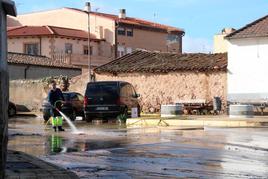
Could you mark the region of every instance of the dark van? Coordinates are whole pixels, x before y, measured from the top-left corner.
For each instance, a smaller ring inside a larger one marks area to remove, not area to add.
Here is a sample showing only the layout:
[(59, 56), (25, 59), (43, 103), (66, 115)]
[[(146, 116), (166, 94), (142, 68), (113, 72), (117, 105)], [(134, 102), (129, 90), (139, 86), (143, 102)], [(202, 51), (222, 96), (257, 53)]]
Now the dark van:
[(88, 82), (84, 98), (84, 110), (85, 118), (87, 122), (91, 122), (95, 118), (105, 118), (109, 117), (114, 118), (121, 114), (125, 114), (127, 115), (131, 114), (131, 108), (138, 108), (138, 116), (140, 113), (140, 107), (138, 101), (139, 95), (135, 92), (134, 88), (130, 83), (119, 81), (103, 81), (99, 82)]

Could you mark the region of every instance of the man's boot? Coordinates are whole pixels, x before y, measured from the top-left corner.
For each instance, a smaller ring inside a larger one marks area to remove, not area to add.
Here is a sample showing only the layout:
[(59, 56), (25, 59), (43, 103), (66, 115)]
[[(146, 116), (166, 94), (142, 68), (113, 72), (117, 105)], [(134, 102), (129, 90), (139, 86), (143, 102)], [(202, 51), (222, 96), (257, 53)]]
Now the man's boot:
[(61, 131), (66, 131), (61, 127), (63, 126), (58, 126), (58, 130)]
[(53, 126), (54, 131), (56, 132), (57, 131), (57, 127), (55, 126)]

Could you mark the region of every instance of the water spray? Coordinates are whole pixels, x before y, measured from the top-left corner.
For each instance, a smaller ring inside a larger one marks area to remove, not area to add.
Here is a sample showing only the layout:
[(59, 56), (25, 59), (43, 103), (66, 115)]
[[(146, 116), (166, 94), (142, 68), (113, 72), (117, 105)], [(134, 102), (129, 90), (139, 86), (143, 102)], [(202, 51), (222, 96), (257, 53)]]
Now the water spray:
[[(55, 106), (51, 105), (50, 106), (58, 112), (59, 112), (60, 115), (66, 120), (68, 124), (71, 128), (74, 134), (83, 135), (84, 133), (78, 130), (75, 126), (71, 121), (69, 117), (67, 116), (56, 107), (56, 104)], [(55, 104), (62, 101), (59, 101), (61, 100), (57, 101), (56, 100)], [(49, 121), (48, 119), (48, 121), (46, 124), (46, 127)]]

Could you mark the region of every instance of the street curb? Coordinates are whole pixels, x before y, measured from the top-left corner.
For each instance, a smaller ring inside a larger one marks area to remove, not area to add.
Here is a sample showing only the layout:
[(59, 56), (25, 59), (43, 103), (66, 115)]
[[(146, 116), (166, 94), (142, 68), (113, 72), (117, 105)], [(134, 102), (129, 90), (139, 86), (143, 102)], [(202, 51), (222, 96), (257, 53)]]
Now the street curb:
[(194, 127), (199, 126), (204, 127), (208, 126), (215, 127), (227, 127), (231, 128), (244, 127), (250, 127), (254, 128), (258, 127), (268, 127), (268, 116), (266, 117), (248, 118), (240, 118), (232, 119), (225, 116), (214, 117), (212, 118), (209, 116), (205, 117), (185, 116), (181, 116), (183, 117), (173, 118), (146, 117), (136, 118), (131, 118), (127, 119), (126, 125), (129, 127), (138, 126), (143, 126), (141, 127), (148, 126), (155, 126), (153, 127), (160, 126), (165, 127), (174, 126), (181, 127), (185, 126), (190, 127), (190, 126)]
[(32, 112), (17, 112), (16, 116), (24, 116), (33, 117), (37, 117), (38, 115)]

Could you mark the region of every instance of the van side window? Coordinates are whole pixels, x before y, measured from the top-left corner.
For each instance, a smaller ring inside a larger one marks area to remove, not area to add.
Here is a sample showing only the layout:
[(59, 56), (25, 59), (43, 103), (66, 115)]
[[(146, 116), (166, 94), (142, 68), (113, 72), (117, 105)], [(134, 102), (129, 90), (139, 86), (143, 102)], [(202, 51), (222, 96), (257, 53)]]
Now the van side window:
[(84, 97), (82, 95), (78, 94), (77, 95), (78, 99), (81, 101), (85, 100), (84, 99)]
[(128, 84), (127, 86), (128, 94), (129, 97), (133, 97), (135, 94), (135, 90), (134, 92), (132, 86)]
[(121, 84), (121, 96), (126, 97), (128, 97), (128, 88), (126, 84)]
[(71, 97), (70, 95), (71, 100), (78, 100), (78, 96), (75, 94), (71, 94)]
[(137, 94), (133, 86), (131, 86), (133, 96), (136, 96)]

